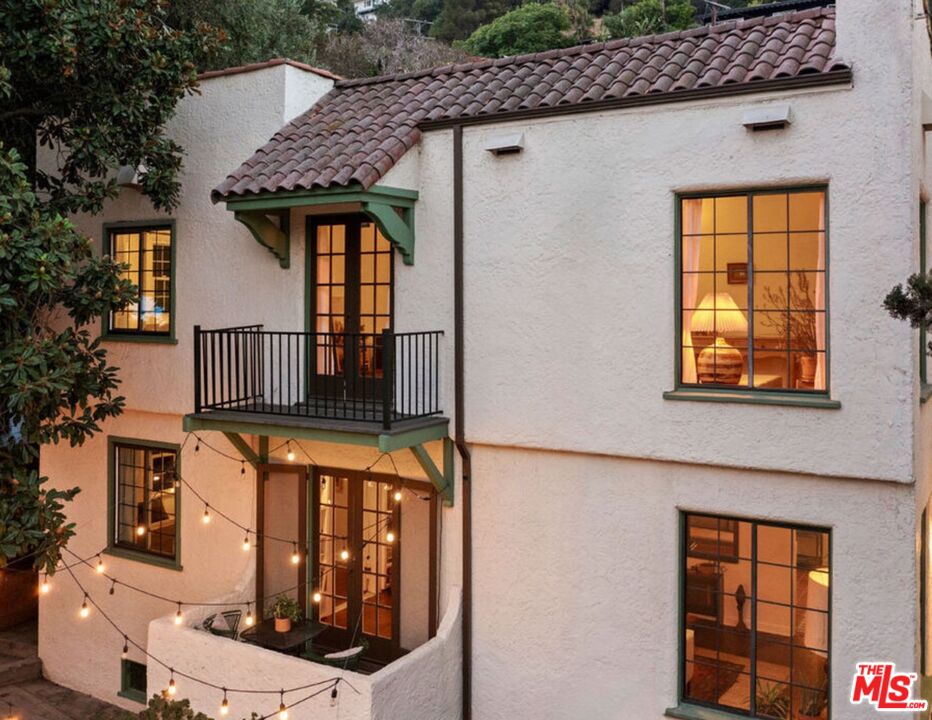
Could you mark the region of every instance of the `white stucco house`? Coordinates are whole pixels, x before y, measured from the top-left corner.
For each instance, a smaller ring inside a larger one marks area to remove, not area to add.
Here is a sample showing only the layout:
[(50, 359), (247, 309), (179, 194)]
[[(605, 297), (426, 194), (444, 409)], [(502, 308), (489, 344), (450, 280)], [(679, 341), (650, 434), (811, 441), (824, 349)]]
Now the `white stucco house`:
[[(349, 82), (287, 60), (205, 74), (199, 96), (183, 101), (169, 130), (186, 149), (182, 203), (170, 214), (157, 213), (129, 183), (102, 216), (75, 218), (103, 252), (117, 255), (141, 289), (140, 305), (111, 314), (100, 331), (123, 380), (127, 409), (82, 448), (44, 447), (40, 465), (56, 484), (83, 488), (68, 512), (77, 526), (68, 568), (52, 576), (40, 602), (40, 654), (48, 678), (129, 708), (169, 686), (211, 717), (286, 714), (293, 719), (630, 719), (754, 717), (849, 720), (877, 717), (874, 706), (848, 702), (857, 662), (871, 659), (927, 676), (931, 418), (919, 335), (882, 309), (885, 292), (925, 263), (924, 217), (930, 181), (925, 129), (932, 124), (932, 59), (920, 0), (786, 2), (689, 31)], [(269, 605), (283, 592), (307, 615), (287, 642), (263, 621)], [(365, 647), (357, 668), (319, 656)], [(308, 636), (317, 659), (298, 656)]]

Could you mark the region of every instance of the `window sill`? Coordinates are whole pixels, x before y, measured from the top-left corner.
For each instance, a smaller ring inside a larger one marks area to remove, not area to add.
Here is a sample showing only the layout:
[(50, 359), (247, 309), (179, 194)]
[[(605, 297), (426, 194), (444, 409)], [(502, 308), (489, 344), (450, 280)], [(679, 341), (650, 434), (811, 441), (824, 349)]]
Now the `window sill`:
[(134, 690), (122, 690), (117, 692), (117, 696), (140, 704), (146, 707), (147, 703), (146, 693)]
[(748, 715), (730, 712), (725, 710), (689, 704), (684, 702), (674, 707), (666, 709), (664, 713), (667, 717), (674, 718), (681, 720), (735, 720), (739, 719), (748, 720)]
[(932, 395), (932, 384), (923, 382), (920, 382), (920, 402), (925, 403)]
[(177, 559), (166, 558), (133, 549), (116, 546), (110, 546), (104, 552), (108, 555), (152, 565), (175, 571), (182, 571), (183, 567)]
[(826, 409), (839, 409), (841, 405), (840, 401), (833, 400), (826, 396), (797, 393), (782, 393), (758, 391), (737, 391), (717, 389), (687, 388), (680, 388), (675, 390), (663, 392), (664, 400), (737, 403), (750, 404), (804, 407)]
[(103, 333), (100, 338), (104, 342), (123, 342), (146, 343), (173, 345), (177, 345), (178, 341), (175, 337), (162, 335), (149, 335), (117, 334)]

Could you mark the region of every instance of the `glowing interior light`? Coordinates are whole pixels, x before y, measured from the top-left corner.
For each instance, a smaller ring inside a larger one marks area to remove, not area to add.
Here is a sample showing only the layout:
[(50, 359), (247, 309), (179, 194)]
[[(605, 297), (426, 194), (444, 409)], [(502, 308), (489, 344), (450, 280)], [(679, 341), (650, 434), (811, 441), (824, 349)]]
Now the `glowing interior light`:
[(810, 571), (809, 576), (812, 581), (824, 587), (828, 587), (830, 582), (829, 573), (827, 568), (819, 568), (814, 570)]
[(141, 525), (136, 527), (136, 534), (137, 536), (141, 537), (145, 534), (146, 530), (144, 526)]

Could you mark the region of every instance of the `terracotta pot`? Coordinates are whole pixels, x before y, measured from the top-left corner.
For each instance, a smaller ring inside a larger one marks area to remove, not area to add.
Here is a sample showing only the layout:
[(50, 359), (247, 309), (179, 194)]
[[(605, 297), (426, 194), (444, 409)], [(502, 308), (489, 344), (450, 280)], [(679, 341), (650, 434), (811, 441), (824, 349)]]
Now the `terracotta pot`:
[(290, 618), (277, 618), (274, 619), (275, 631), (282, 633), (290, 632), (292, 623)]
[(815, 374), (817, 362), (815, 355), (804, 355), (799, 358), (799, 365), (800, 379), (802, 382), (809, 383), (813, 382)]

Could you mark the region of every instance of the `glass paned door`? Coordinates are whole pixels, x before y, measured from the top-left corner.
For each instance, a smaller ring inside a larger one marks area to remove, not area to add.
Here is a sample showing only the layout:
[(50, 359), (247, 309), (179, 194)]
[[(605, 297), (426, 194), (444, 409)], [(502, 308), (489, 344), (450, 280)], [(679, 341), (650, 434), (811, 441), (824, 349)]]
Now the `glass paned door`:
[(351, 397), (377, 396), (383, 372), (381, 332), (391, 327), (392, 303), (393, 254), (391, 245), (374, 224), (361, 216), (340, 216), (311, 221), (309, 236), (313, 253), (310, 271), (312, 284), (310, 312), (317, 338), (312, 360), (310, 387), (319, 391)]
[(330, 627), (315, 641), (322, 646), (335, 649), (347, 649), (365, 638), (370, 647), (368, 656), (388, 662), (398, 654), (398, 625), (400, 512), (394, 497), (396, 488), (392, 482), (341, 470), (341, 475), (320, 472), (315, 485), (315, 501), (319, 523), (316, 531), (317, 587), (321, 597), (317, 610), (317, 620)]

